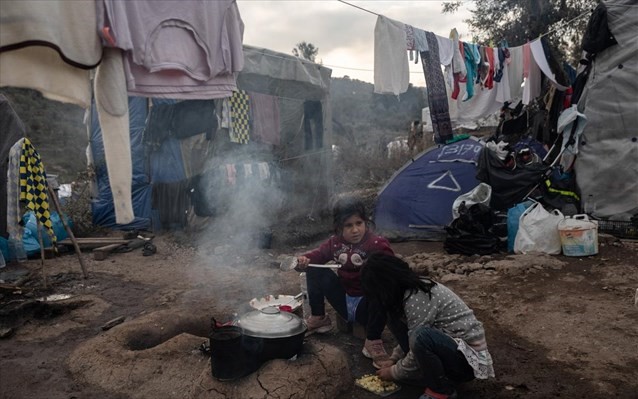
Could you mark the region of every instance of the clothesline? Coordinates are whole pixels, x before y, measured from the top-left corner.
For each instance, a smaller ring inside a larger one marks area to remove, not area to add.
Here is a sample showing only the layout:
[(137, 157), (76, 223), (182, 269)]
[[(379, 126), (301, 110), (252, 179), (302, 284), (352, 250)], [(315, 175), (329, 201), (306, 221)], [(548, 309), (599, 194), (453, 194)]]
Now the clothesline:
[[(546, 36), (564, 27), (565, 25), (583, 17), (584, 16), (591, 14), (592, 10), (588, 10), (568, 21), (563, 23), (559, 26), (546, 32), (539, 35), (538, 38), (539, 39), (544, 36)], [(356, 5), (347, 2), (343, 0), (337, 0), (337, 1), (347, 5), (361, 10), (377, 16), (382, 16), (382, 15), (372, 11)], [(410, 73), (415, 73), (414, 71)]]
[(380, 14), (374, 12), (366, 9), (362, 7), (349, 3), (343, 0), (337, 0), (340, 2), (353, 7), (372, 14), (375, 15), (380, 16)]
[[(349, 67), (335, 65), (327, 64), (319, 64), (317, 65), (335, 68), (362, 71), (373, 72), (374, 70), (373, 69), (369, 69)], [(261, 55), (269, 57), (274, 58), (290, 61), (294, 61), (289, 57), (285, 57), (279, 56), (272, 54), (260, 53)], [(304, 58), (298, 58), (303, 62), (316, 64), (315, 62), (303, 59)], [(409, 73), (418, 74), (422, 74), (422, 72), (411, 72)], [(296, 61), (298, 60), (293, 60)]]

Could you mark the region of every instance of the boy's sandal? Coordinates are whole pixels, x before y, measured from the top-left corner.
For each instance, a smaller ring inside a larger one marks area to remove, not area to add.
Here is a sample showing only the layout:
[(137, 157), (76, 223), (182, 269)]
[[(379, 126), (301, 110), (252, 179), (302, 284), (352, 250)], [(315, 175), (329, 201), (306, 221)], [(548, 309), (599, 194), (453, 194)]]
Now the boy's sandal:
[(156, 253), (157, 251), (157, 249), (155, 245), (150, 242), (148, 242), (144, 244), (143, 251), (143, 256), (150, 256)]

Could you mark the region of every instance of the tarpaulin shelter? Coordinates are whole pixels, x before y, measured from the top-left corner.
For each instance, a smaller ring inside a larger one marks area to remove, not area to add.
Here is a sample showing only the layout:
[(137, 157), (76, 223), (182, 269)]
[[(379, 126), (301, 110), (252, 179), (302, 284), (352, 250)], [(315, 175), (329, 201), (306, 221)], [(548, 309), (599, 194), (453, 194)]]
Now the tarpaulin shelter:
[(595, 54), (588, 79), (582, 95), (578, 103), (578, 108), (588, 119), (581, 136), (574, 168), (578, 185), (584, 198), (591, 196), (596, 203), (595, 217), (605, 218), (624, 214), (627, 221), (631, 215), (638, 215), (638, 104), (637, 100), (638, 86), (638, 45), (636, 39), (638, 28), (638, 9), (634, 0), (620, 0), (616, 1), (606, 1), (601, 4), (606, 7), (608, 27), (616, 43)]
[[(94, 224), (131, 229), (183, 227), (196, 222), (190, 216), (219, 216), (221, 208), (238, 208), (243, 201), (250, 202), (251, 211), (258, 212), (263, 219), (273, 218), (284, 207), (289, 215), (326, 205), (317, 198), (330, 198), (331, 131), (329, 97), (331, 69), (290, 55), (244, 45), (244, 67), (237, 77), (238, 92), (247, 95), (247, 140), (234, 140), (232, 133), (224, 123), (225, 104), (223, 99), (178, 101), (164, 98), (129, 97), (129, 120), (133, 174), (132, 195), (135, 220), (126, 226), (116, 225), (112, 199), (104, 160), (100, 126), (93, 110), (90, 144), (92, 160), (96, 173), (96, 195), (92, 204)], [(187, 216), (168, 217), (159, 210), (168, 205), (183, 208)], [(264, 101), (271, 105), (269, 117), (260, 117), (260, 106)], [(183, 196), (185, 201), (164, 199)], [(194, 121), (202, 121), (201, 126), (195, 126)]]
[(476, 165), (484, 143), (473, 138), (469, 138), (457, 142), (428, 149), (409, 161), (389, 179), (379, 192), (374, 213), (374, 221), (379, 232), (390, 239), (410, 239), (441, 240), (445, 234), (444, 228), (453, 220), (452, 207), (458, 196), (470, 191), (479, 184), (476, 178), (477, 169)]

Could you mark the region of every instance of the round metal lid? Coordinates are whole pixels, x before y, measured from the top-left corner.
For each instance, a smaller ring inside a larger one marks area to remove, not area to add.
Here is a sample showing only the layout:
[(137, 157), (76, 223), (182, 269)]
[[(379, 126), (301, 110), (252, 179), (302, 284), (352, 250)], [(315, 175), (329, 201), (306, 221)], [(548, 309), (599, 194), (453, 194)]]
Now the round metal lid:
[(256, 337), (267, 338), (283, 338), (297, 335), (306, 331), (306, 326), (302, 319), (294, 314), (289, 312), (282, 312), (276, 307), (271, 306), (258, 310), (252, 311), (240, 317), (237, 323), (238, 326), (242, 328), (244, 334)]

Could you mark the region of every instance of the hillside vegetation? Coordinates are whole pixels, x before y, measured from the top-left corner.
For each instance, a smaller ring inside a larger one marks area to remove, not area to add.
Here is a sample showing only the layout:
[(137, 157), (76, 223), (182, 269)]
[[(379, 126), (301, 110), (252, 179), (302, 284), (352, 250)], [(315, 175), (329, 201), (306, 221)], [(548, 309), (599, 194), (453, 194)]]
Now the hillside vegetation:
[(86, 151), (88, 143), (87, 128), (83, 122), (85, 113), (83, 109), (75, 105), (45, 99), (39, 92), (33, 90), (3, 87), (0, 92), (8, 98), (14, 109), (25, 125), (27, 137), (31, 140), (40, 155), (48, 175), (58, 175), (61, 183), (73, 180), (78, 174), (87, 168)]

